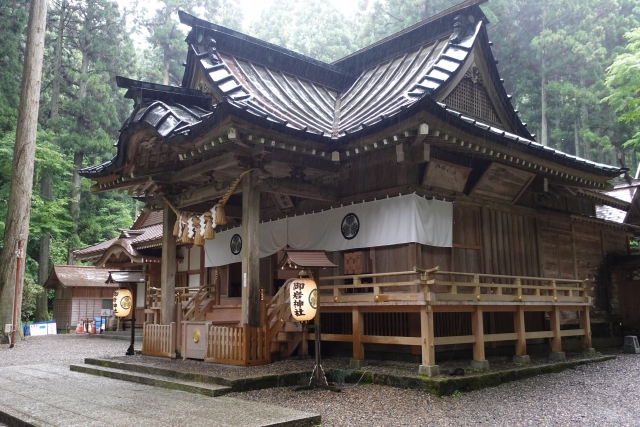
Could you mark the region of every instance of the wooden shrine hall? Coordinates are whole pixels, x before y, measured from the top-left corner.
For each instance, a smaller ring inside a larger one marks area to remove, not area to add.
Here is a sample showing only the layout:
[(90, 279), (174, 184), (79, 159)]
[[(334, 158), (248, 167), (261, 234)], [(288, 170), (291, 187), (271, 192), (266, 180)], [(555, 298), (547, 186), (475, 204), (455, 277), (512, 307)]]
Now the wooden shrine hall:
[(356, 367), (370, 354), (397, 350), (421, 359), (421, 374), (437, 374), (437, 353), (457, 345), (473, 349), (473, 367), (486, 368), (485, 348), (511, 345), (517, 361), (527, 362), (527, 345), (549, 342), (552, 357), (563, 358), (563, 341), (581, 339), (583, 348), (592, 352), (591, 326), (605, 322), (602, 295), (594, 278), (597, 267), (608, 253), (626, 253), (635, 227), (596, 218), (596, 205), (627, 209), (626, 202), (604, 194), (627, 169), (591, 162), (539, 144), (519, 118), (500, 79), (479, 0), (469, 0), (331, 64), (324, 63), (180, 12), (181, 22), (191, 28), (186, 40), (187, 60), (181, 87), (167, 86), (117, 77), (134, 106), (119, 135), (116, 155), (108, 162), (81, 170), (79, 174), (94, 181), (92, 191), (124, 191), (146, 204), (146, 211), (162, 211), (161, 264), (148, 268), (144, 247), (120, 260), (129, 268), (150, 270), (147, 283), (143, 353), (169, 357), (174, 354), (221, 363), (255, 365), (306, 352), (311, 337), (291, 318), (287, 285), (300, 267), (310, 267), (319, 286), (323, 349), (349, 348)]

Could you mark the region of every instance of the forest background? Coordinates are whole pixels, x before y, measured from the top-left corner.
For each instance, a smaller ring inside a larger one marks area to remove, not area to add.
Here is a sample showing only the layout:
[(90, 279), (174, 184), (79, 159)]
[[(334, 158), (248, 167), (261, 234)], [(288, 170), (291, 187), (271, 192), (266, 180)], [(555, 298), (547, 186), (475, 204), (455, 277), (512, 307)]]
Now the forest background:
[[(114, 83), (117, 75), (159, 83), (180, 85), (187, 50), (184, 41), (186, 28), (180, 26), (176, 12), (181, 9), (202, 18), (329, 63), (456, 4), (461, 0), (360, 0), (349, 15), (327, 0), (278, 0), (250, 18), (243, 17), (243, 0), (159, 0), (151, 3), (122, 0), (50, 0), (49, 5), (37, 143), (35, 175), (21, 320), (48, 320), (52, 298), (41, 288), (53, 264), (72, 263), (71, 251), (115, 237), (119, 228), (130, 228), (140, 208), (128, 194), (112, 193), (91, 194), (89, 181), (80, 179), (75, 170), (100, 163), (114, 155), (119, 126), (129, 116), (132, 105)], [(598, 162), (618, 164), (618, 154), (633, 171), (637, 167), (640, 140), (640, 0), (492, 0), (481, 6), (489, 21), (488, 31), (504, 84), (522, 119), (540, 143)], [(28, 0), (0, 0), (0, 227), (0, 233), (4, 233), (26, 32)]]

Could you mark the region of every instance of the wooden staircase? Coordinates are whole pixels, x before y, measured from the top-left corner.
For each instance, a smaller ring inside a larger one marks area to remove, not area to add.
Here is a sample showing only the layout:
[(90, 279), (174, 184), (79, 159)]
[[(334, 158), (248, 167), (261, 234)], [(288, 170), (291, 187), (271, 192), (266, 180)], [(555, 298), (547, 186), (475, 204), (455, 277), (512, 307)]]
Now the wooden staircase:
[(188, 321), (199, 321), (204, 320), (206, 315), (215, 304), (216, 306), (216, 285), (212, 284), (197, 288), (175, 288), (179, 296), (183, 315), (181, 320)]
[(266, 323), (268, 331), (268, 335), (267, 339), (271, 346), (271, 361), (280, 360), (291, 356), (296, 349), (301, 345), (301, 355), (306, 355), (307, 349), (306, 341), (301, 323), (294, 320), (290, 311), (289, 290), (289, 285), (295, 279), (290, 279), (281, 287), (264, 309), (266, 316)]

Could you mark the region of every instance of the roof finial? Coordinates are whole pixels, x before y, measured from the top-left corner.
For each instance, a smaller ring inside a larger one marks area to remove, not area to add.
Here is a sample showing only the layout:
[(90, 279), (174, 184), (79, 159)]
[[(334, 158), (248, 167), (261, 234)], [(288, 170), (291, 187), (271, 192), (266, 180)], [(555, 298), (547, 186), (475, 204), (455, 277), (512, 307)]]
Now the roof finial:
[[(453, 33), (450, 38), (451, 43), (455, 44), (459, 44), (466, 36), (468, 25), (467, 17), (461, 14), (455, 16), (454, 21), (454, 29)], [(473, 19), (471, 15), (469, 18)]]
[(207, 50), (210, 56), (210, 58), (213, 64), (219, 64), (221, 61), (217, 53), (217, 51), (216, 47), (217, 43), (215, 39), (212, 37), (206, 37), (203, 43), (203, 47)]

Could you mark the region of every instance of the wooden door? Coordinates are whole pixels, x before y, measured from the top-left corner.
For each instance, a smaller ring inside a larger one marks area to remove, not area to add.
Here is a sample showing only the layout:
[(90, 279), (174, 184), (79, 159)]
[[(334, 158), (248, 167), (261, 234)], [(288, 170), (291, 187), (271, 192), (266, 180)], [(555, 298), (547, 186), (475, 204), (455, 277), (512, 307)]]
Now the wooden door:
[(629, 270), (620, 272), (620, 280), (618, 288), (618, 298), (621, 321), (623, 328), (636, 329), (640, 329), (640, 310), (637, 308), (640, 307), (640, 270)]

